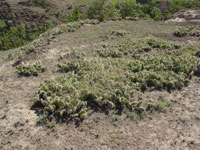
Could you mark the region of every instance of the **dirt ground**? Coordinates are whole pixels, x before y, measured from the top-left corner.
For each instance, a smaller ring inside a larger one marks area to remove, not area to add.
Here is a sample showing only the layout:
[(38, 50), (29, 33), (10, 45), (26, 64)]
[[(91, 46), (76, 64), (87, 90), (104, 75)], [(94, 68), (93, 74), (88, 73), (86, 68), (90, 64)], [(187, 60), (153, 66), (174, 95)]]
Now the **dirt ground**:
[[(121, 21), (110, 21), (105, 23), (101, 23), (97, 25), (85, 25), (73, 33), (64, 33), (56, 36), (48, 42), (38, 48), (36, 53), (29, 55), (26, 60), (28, 62), (40, 61), (49, 68), (48, 71), (38, 77), (18, 77), (16, 70), (12, 65), (16, 60), (10, 61), (4, 58), (15, 50), (4, 52), (0, 52), (1, 57), (0, 76), (0, 149), (5, 150), (103, 150), (184, 150), (200, 150), (200, 79), (194, 76), (188, 87), (169, 93), (165, 91), (154, 91), (150, 93), (150, 98), (155, 98), (164, 97), (170, 104), (166, 113), (154, 113), (141, 120), (135, 120), (127, 119), (125, 115), (114, 115), (110, 114), (106, 115), (99, 112), (91, 112), (86, 120), (79, 127), (72, 123), (68, 124), (63, 123), (59, 123), (52, 129), (37, 124), (38, 117), (34, 110), (31, 110), (38, 89), (41, 82), (56, 75), (55, 70), (53, 66), (58, 62), (58, 58), (65, 55), (72, 50), (87, 51), (103, 43), (106, 36), (113, 30), (126, 30), (130, 32), (129, 38), (136, 39), (152, 35), (174, 42), (183, 44), (193, 42), (199, 43), (199, 38), (195, 38), (185, 37), (180, 39), (171, 34), (180, 26), (172, 24), (166, 24), (163, 22), (156, 22), (148, 20), (132, 21)], [(144, 99), (147, 98), (144, 92), (142, 96)]]

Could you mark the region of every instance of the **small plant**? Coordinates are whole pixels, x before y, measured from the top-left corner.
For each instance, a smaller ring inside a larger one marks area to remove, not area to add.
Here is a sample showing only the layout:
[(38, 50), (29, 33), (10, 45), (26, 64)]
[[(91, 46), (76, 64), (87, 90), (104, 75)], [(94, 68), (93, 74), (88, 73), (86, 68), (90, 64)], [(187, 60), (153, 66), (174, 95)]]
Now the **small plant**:
[(44, 25), (43, 30), (45, 31), (50, 28), (52, 27), (53, 23), (53, 21), (51, 20), (47, 20)]
[(197, 115), (195, 116), (196, 120), (200, 121), (200, 115)]
[(59, 64), (56, 66), (60, 69), (58, 70), (62, 72), (66, 72), (66, 73), (71, 71), (75, 71), (73, 72), (77, 73), (80, 67), (80, 64), (75, 62), (66, 62), (63, 64)]
[(129, 34), (129, 32), (121, 30), (115, 31), (114, 29), (111, 33), (111, 35), (121, 36), (125, 36), (125, 35)]
[(170, 48), (169, 47), (169, 44), (162, 40), (153, 38), (150, 38), (148, 41), (148, 45), (152, 47), (153, 48), (166, 49)]
[(78, 22), (74, 22), (67, 24), (68, 30), (68, 32), (74, 32), (81, 27), (81, 24)]
[(126, 116), (128, 118), (132, 118), (130, 119), (136, 120), (138, 117), (136, 113), (134, 112), (128, 112)]
[(67, 22), (70, 22), (79, 21), (81, 17), (81, 12), (79, 7), (75, 6), (74, 10), (72, 10), (74, 11), (70, 13), (67, 19)]
[(195, 55), (195, 56), (200, 57), (200, 50), (196, 52)]
[(57, 15), (55, 16), (59, 17), (61, 13), (61, 10), (54, 8), (56, 7), (49, 6), (51, 7), (48, 7), (47, 11), (54, 15)]
[(98, 51), (99, 56), (103, 57), (107, 57), (118, 58), (122, 57), (124, 55), (122, 53), (117, 51), (111, 50), (107, 49), (109, 50), (106, 49), (105, 49)]
[(14, 58), (13, 54), (9, 53), (11, 54), (8, 54), (7, 59), (10, 60), (14, 60)]
[(23, 62), (22, 63), (20, 66), (16, 67), (16, 68), (18, 72), (19, 76), (38, 76), (38, 74), (43, 72), (45, 71), (45, 67), (44, 67), (39, 63), (41, 62), (37, 62), (31, 65), (29, 64), (27, 64)]
[(0, 20), (0, 31), (2, 31), (7, 27), (6, 23), (2, 20)]
[(146, 110), (151, 112), (156, 111), (162, 112), (166, 112), (167, 107), (167, 103), (163, 101), (155, 101), (157, 102), (149, 103), (147, 105)]

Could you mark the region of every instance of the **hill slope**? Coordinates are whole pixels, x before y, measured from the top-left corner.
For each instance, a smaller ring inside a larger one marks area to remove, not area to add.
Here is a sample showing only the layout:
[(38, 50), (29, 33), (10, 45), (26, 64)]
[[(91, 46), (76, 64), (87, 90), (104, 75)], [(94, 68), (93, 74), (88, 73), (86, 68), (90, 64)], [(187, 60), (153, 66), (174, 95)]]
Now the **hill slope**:
[[(104, 54), (105, 59), (100, 56), (98, 51), (107, 46), (109, 51), (117, 51), (117, 45), (129, 42), (128, 47), (131, 53), (136, 47), (131, 42), (150, 38), (158, 38), (167, 42), (185, 47), (193, 45), (197, 49), (198, 47), (199, 37), (186, 35), (180, 39), (172, 34), (181, 26), (166, 24), (163, 22), (158, 22), (147, 20), (133, 21), (124, 20), (120, 21), (109, 21), (94, 25), (87, 22), (79, 28), (72, 28), (64, 24), (57, 27), (45, 33), (38, 39), (23, 48), (21, 48), (0, 53), (1, 57), (0, 76), (0, 108), (1, 106), (0, 115), (1, 120), (0, 127), (0, 147), (6, 150), (11, 149), (16, 150), (53, 149), (58, 150), (75, 149), (113, 149), (117, 150), (128, 149), (132, 150), (135, 149), (192, 149), (196, 150), (200, 146), (199, 139), (199, 134), (200, 130), (199, 126), (200, 92), (200, 82), (199, 77), (193, 76), (188, 86), (180, 89), (182, 90), (173, 90), (169, 92), (163, 89), (159, 90), (155, 90), (150, 88), (144, 92), (140, 92), (133, 96), (132, 101), (154, 102), (163, 99), (169, 104), (166, 111), (160, 113), (156, 112), (151, 113), (147, 113), (144, 119), (126, 117), (128, 116), (126, 111), (120, 115), (113, 111), (104, 112), (88, 108), (88, 116), (78, 127), (74, 122), (66, 123), (59, 123), (55, 124), (50, 122), (46, 126), (38, 125), (38, 121), (39, 117), (36, 111), (31, 109), (35, 102), (34, 97), (38, 94), (40, 84), (47, 80), (61, 75), (56, 65), (68, 61), (72, 61), (80, 58), (86, 61), (92, 62), (97, 59), (105, 60), (100, 62), (103, 64), (110, 59), (114, 66), (116, 60), (123, 62), (130, 61), (136, 59), (125, 55), (116, 58), (111, 55)], [(48, 69), (44, 73), (40, 73), (37, 77), (32, 76), (28, 77), (19, 77), (15, 66), (18, 65), (23, 61), (31, 64), (38, 61)], [(160, 55), (159, 49), (154, 48), (149, 52), (144, 52), (144, 57)], [(8, 60), (7, 54), (16, 52), (11, 58), (15, 60)], [(109, 76), (115, 77), (111, 69)], [(86, 82), (83, 88), (86, 88)]]

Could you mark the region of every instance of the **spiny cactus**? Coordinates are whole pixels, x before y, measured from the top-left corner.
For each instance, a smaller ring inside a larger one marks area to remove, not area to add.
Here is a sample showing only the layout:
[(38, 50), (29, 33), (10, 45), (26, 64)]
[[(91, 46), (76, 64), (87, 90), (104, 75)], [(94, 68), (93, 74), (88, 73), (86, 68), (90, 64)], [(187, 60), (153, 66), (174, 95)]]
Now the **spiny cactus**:
[(40, 62), (36, 62), (33, 64), (29, 64), (22, 62), (22, 64), (16, 67), (16, 68), (18, 72), (19, 76), (38, 76), (38, 74), (43, 72), (47, 69), (46, 68), (42, 66)]

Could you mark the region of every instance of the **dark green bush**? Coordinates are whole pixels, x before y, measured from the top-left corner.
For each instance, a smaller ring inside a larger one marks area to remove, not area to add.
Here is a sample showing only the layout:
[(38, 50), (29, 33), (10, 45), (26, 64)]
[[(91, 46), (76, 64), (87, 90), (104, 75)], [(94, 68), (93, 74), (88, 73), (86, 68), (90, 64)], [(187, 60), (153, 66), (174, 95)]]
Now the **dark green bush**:
[(39, 26), (37, 29), (33, 30), (28, 30), (25, 24), (23, 23), (15, 27), (16, 26), (7, 26), (5, 22), (1, 21), (0, 22), (0, 50), (7, 50), (13, 48), (19, 47), (24, 45), (28, 43), (28, 42), (33, 40), (37, 37), (42, 33), (48, 29), (52, 27), (53, 22), (51, 20), (47, 20), (44, 24), (43, 26)]
[(126, 0), (124, 4), (123, 5), (123, 6), (120, 11), (120, 12), (122, 16), (122, 18), (124, 18), (128, 16), (137, 17), (143, 16), (142, 5), (136, 3), (136, 0)]
[(172, 14), (181, 10), (188, 8), (200, 8), (200, 1), (198, 0), (170, 0), (169, 2), (169, 6), (168, 11)]

